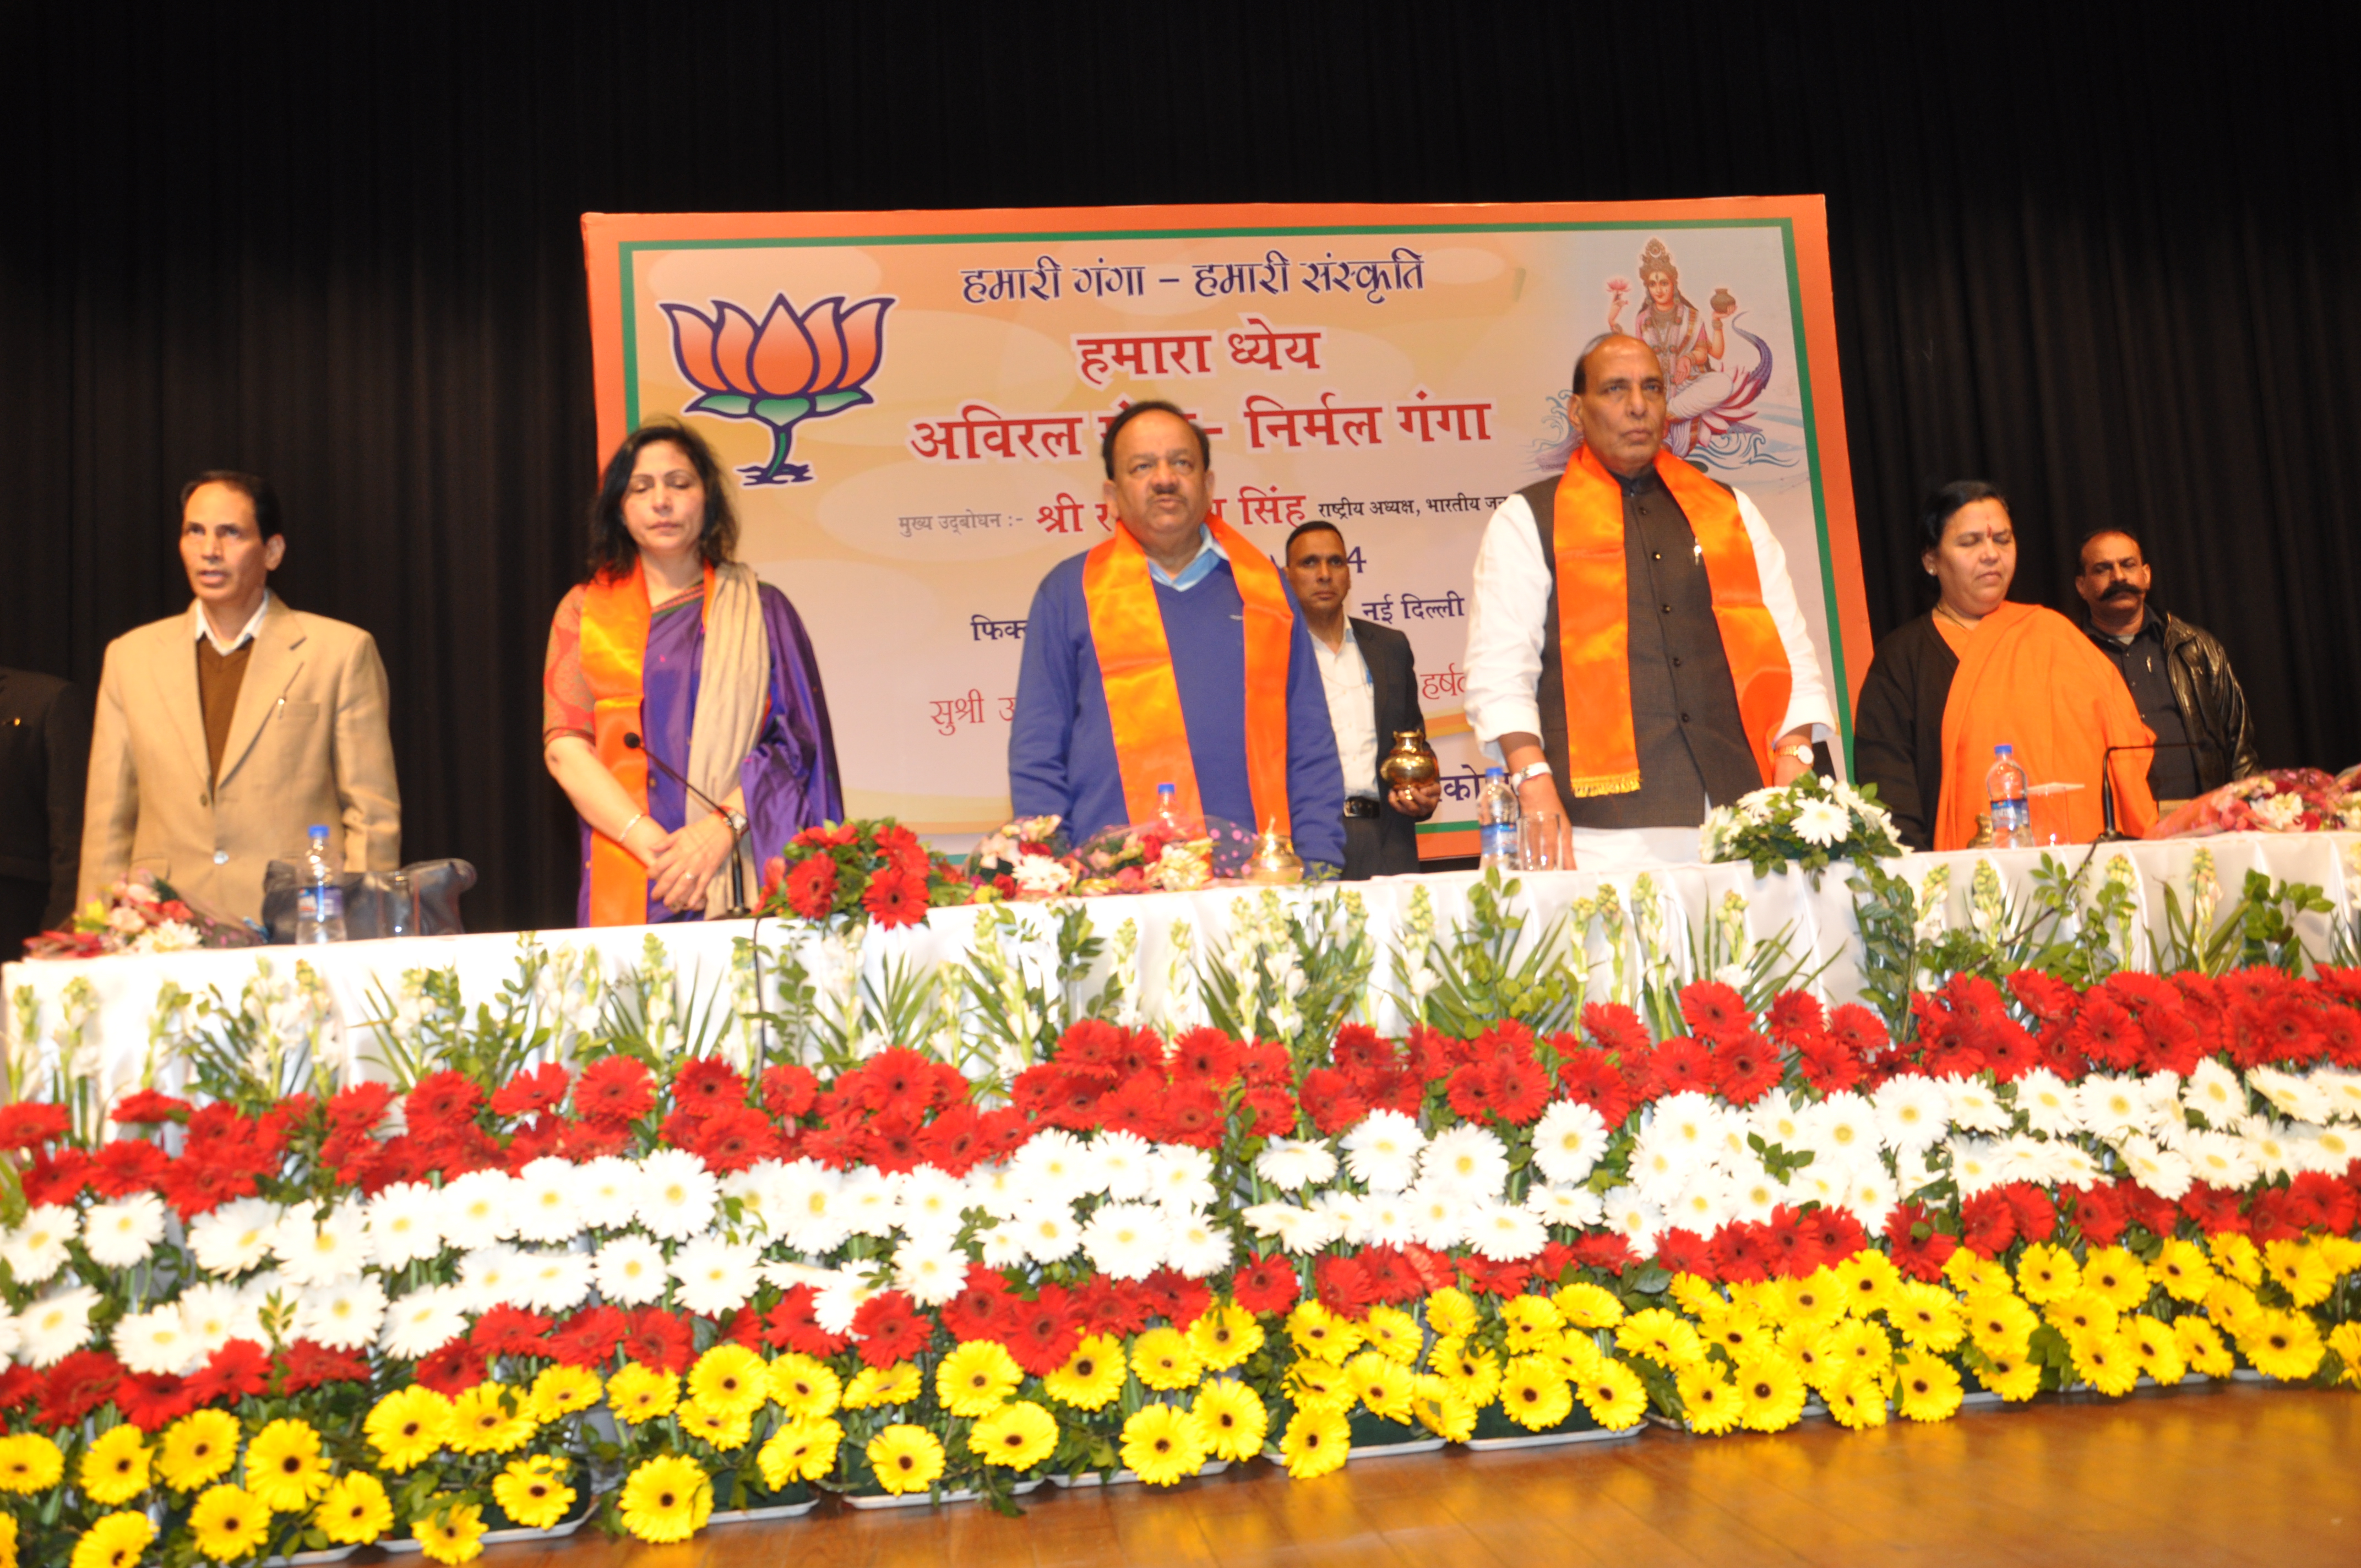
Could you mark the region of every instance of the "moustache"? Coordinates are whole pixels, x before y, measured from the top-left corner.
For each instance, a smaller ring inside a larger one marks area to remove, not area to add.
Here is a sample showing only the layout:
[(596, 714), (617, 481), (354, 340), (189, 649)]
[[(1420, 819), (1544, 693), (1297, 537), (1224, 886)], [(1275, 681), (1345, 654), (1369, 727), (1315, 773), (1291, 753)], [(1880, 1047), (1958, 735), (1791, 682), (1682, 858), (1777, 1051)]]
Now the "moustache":
[(2102, 600), (2141, 597), (2143, 591), (2136, 586), (2125, 582), (2119, 581), (2103, 592)]

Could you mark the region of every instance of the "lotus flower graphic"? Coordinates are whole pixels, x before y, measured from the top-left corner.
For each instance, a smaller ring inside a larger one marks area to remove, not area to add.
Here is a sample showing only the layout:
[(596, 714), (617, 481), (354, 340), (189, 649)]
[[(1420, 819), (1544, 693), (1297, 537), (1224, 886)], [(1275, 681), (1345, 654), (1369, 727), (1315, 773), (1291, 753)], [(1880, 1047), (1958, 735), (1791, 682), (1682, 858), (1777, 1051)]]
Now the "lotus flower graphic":
[(749, 485), (801, 483), (812, 479), (810, 465), (788, 462), (796, 427), (807, 418), (825, 417), (873, 401), (864, 386), (883, 364), (884, 316), (895, 300), (878, 296), (848, 307), (842, 296), (822, 298), (799, 313), (781, 291), (760, 321), (740, 304), (715, 299), (710, 317), (686, 303), (661, 302), (673, 325), (673, 352), (678, 371), (701, 394), (682, 411), (758, 421), (771, 428), (774, 445), (768, 461), (739, 470)]

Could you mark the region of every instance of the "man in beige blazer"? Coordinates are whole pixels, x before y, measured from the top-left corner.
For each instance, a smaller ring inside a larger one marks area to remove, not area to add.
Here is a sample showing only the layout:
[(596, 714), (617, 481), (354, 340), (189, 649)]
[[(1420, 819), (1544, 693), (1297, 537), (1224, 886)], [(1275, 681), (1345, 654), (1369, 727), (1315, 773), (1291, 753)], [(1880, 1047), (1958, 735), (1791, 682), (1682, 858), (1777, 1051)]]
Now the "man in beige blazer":
[(272, 859), (301, 861), (311, 825), (329, 828), (331, 859), (349, 870), (391, 871), (400, 865), (399, 795), (388, 726), (386, 673), (369, 633), (343, 622), (291, 609), (266, 587), (285, 551), (276, 493), (256, 476), (214, 470), (183, 488), (180, 548), (196, 598), (189, 612), (141, 627), (112, 641), (106, 652), (93, 723), (78, 900), (99, 899), (129, 867), (147, 867), (211, 911), (235, 918), (259, 919), (266, 866)]

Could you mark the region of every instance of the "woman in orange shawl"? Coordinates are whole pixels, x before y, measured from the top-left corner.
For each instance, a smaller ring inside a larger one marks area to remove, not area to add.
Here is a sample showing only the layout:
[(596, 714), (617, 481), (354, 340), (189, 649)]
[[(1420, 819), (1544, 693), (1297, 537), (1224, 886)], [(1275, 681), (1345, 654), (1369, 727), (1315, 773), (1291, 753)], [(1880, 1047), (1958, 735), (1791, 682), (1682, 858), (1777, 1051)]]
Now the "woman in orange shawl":
[[(1859, 696), (1853, 765), (1858, 782), (1873, 784), (1907, 847), (1945, 851), (1968, 847), (1987, 807), (1984, 781), (1998, 744), (2011, 744), (2031, 784), (2080, 784), (2061, 795), (2068, 838), (2090, 842), (2102, 831), (2099, 778), (2106, 747), (2144, 745), (2154, 740), (2116, 669), (2068, 619), (2048, 609), (2006, 601), (2016, 564), (2015, 541), (2004, 498), (1988, 483), (1958, 480), (1935, 492), (1922, 517), (1922, 565), (1940, 590), (1935, 609), (1881, 640)], [(2147, 779), (2149, 753), (2131, 751), (2111, 762), (2118, 822), (2124, 833), (2142, 837), (2157, 817)]]

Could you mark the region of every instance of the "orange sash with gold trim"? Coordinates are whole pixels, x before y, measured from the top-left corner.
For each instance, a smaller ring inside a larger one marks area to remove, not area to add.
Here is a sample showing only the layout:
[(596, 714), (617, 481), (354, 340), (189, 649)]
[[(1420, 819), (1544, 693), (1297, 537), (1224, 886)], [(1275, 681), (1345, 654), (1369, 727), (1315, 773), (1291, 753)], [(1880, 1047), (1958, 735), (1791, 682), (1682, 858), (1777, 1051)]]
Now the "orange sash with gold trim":
[[(586, 586), (578, 652), (584, 674), (594, 696), (593, 735), (597, 755), (641, 811), (647, 809), (647, 766), (643, 751), (625, 747), (622, 736), (642, 728), (643, 668), (652, 612), (642, 565), (635, 560), (631, 573), (622, 577), (598, 576)], [(646, 923), (647, 870), (621, 843), (593, 828), (590, 860), (590, 921), (593, 926), (641, 925)], [(709, 610), (716, 580), (709, 564), (704, 571), (704, 599)]]
[[(1587, 445), (1578, 449), (1555, 493), (1553, 520), (1560, 660), (1567, 721), (1570, 793), (1577, 798), (1631, 793), (1642, 786), (1632, 712), (1629, 659), (1628, 591), (1621, 488)], [(1657, 474), (1686, 518), (1702, 553), (1715, 615), (1747, 738), (1766, 785), (1774, 778), (1771, 748), (1792, 693), (1792, 673), (1783, 643), (1764, 602), (1753, 550), (1733, 495), (1660, 447), (1653, 459)]]
[[(1176, 677), (1147, 555), (1126, 528), (1089, 551), (1083, 572), (1083, 593), (1129, 818), (1137, 824), (1156, 815), (1159, 783), (1176, 785), (1176, 810), (1186, 820), (1203, 815)], [(1227, 554), (1244, 607), (1246, 759), (1254, 809), (1257, 829), (1275, 820), (1280, 833), (1290, 833), (1287, 784), (1287, 693), (1293, 616), (1279, 574), (1257, 547), (1216, 518), (1206, 524)]]

